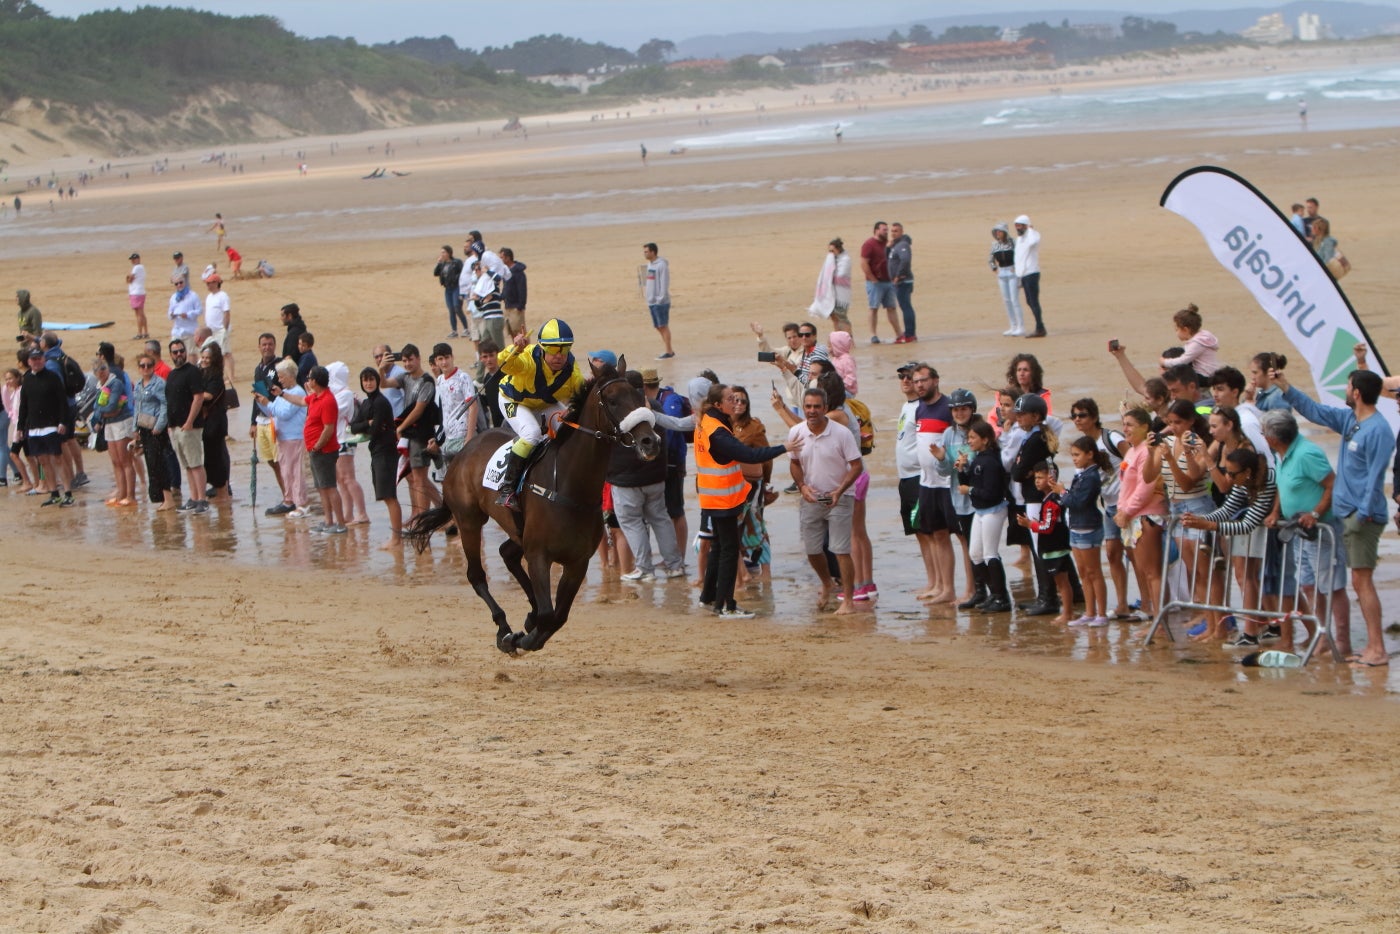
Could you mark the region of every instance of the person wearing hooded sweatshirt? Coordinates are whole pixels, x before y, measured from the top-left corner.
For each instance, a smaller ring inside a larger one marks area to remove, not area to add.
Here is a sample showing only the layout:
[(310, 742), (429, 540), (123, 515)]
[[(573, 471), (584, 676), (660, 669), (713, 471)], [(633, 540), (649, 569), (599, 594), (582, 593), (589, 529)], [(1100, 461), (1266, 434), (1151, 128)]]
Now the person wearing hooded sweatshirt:
[(851, 352), (853, 348), (853, 338), (849, 332), (841, 331), (833, 331), (828, 342), (828, 358), (835, 371), (841, 378), (847, 393), (852, 396), (856, 396), (858, 384), (855, 359)]
[(350, 427), (354, 433), (367, 436), (371, 462), (371, 477), (376, 500), (384, 503), (390, 519), (391, 535), (383, 550), (389, 550), (402, 544), (402, 511), (397, 496), (397, 470), (399, 458), (396, 425), (392, 406), (380, 390), (380, 374), (374, 368), (366, 367), (360, 373), (361, 386), (366, 396), (357, 406)]
[(1010, 236), (1009, 225), (1005, 223), (996, 223), (992, 229), (993, 241), (989, 252), (988, 263), (991, 270), (996, 276), (1010, 327), (1003, 332), (1003, 336), (1024, 336), (1024, 314), (1019, 301), (1020, 282), (1015, 269), (1015, 243)]
[(347, 524), (368, 524), (364, 492), (355, 475), (355, 443), (350, 440), (352, 435), (350, 423), (354, 414), (355, 396), (348, 383), (349, 376), (348, 365), (337, 360), (328, 366), (329, 388), (337, 403), (337, 417), (336, 432), (340, 450), (336, 466), (337, 487), (348, 518)]
[(903, 332), (895, 338), (895, 343), (916, 343), (916, 317), (912, 302), (912, 294), (914, 286), (914, 276), (912, 270), (912, 241), (900, 222), (893, 222), (890, 226), (890, 244), (887, 249), (889, 277), (894, 286), (895, 296), (902, 315)]
[(16, 293), (18, 309), (18, 329), (17, 336), (29, 342), (37, 341), (42, 333), (42, 315), (39, 309), (31, 303), (30, 291), (20, 288)]
[(507, 333), (512, 338), (517, 334), (527, 330), (526, 317), (527, 287), (526, 264), (516, 260), (512, 249), (504, 246), (499, 252), (501, 260), (506, 264), (509, 274), (501, 284), (501, 302), (504, 308)]

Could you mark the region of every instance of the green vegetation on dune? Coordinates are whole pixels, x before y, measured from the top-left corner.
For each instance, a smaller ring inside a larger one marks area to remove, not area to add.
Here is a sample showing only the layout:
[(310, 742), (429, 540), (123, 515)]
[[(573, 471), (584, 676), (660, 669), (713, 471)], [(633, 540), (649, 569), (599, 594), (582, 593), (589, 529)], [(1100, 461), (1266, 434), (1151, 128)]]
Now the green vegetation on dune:
[[(186, 9), (139, 8), (129, 12), (107, 10), (69, 19), (51, 17), (25, 0), (0, 0), (0, 105), (9, 106), (22, 97), (66, 106), (77, 115), (104, 110), (128, 111), (163, 125), (205, 94), (236, 98), (219, 104), (214, 114), (228, 125), (222, 130), (194, 115), (161, 135), (188, 141), (246, 135), (248, 123), (261, 113), (302, 131), (346, 131), (366, 128), (370, 117), (352, 100), (351, 90), (360, 89), (392, 103), (399, 119), (416, 122), (535, 112), (556, 107), (572, 93), (495, 70), (481, 62), (468, 65), (436, 65), (403, 55), (385, 54), (343, 39), (306, 40), (289, 32), (270, 16), (232, 17)], [(108, 128), (112, 144), (122, 144), (121, 126)]]

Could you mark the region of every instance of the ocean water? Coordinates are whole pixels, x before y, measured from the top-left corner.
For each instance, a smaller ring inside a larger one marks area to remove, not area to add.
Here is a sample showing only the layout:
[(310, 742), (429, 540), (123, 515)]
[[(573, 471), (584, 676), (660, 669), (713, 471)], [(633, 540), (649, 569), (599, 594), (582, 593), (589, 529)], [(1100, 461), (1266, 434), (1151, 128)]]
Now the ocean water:
[[(1286, 74), (1274, 72), (1225, 80), (1175, 82), (1057, 93), (1046, 90), (991, 99), (864, 111), (839, 123), (845, 142), (928, 139), (971, 140), (1067, 133), (1128, 131), (1143, 128), (1184, 130), (1207, 134), (1240, 135), (1285, 132), (1299, 128), (1298, 101), (1307, 101), (1310, 131), (1377, 128), (1400, 125), (1400, 67), (1370, 65)], [(672, 146), (705, 151), (785, 145), (832, 145), (837, 123), (773, 119), (757, 128), (681, 137)]]

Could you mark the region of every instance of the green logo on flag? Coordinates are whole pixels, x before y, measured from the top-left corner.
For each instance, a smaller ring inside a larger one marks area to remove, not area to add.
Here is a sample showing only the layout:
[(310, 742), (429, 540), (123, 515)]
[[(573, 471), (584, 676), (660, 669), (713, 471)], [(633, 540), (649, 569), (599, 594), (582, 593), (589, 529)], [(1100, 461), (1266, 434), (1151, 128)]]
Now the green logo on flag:
[(1349, 374), (1357, 368), (1353, 348), (1361, 340), (1355, 335), (1340, 328), (1336, 331), (1325, 365), (1319, 378), (1319, 389), (1344, 401), (1346, 397), (1346, 388)]

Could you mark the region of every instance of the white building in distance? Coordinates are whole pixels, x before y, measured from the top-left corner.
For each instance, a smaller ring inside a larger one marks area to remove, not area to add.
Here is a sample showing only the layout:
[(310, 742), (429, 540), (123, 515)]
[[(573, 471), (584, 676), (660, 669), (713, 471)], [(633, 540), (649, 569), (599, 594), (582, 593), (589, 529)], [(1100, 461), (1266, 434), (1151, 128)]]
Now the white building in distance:
[(1241, 34), (1244, 38), (1254, 41), (1269, 44), (1276, 44), (1290, 41), (1294, 39), (1293, 30), (1289, 27), (1281, 13), (1271, 13), (1258, 18), (1255, 25), (1244, 30)]

